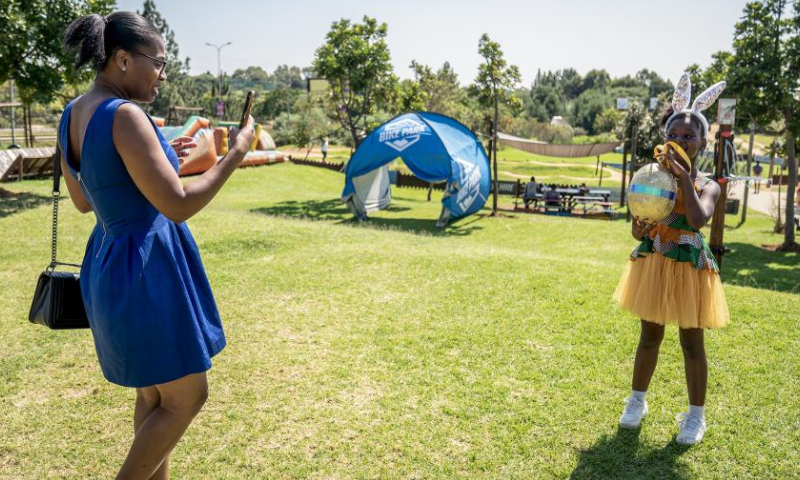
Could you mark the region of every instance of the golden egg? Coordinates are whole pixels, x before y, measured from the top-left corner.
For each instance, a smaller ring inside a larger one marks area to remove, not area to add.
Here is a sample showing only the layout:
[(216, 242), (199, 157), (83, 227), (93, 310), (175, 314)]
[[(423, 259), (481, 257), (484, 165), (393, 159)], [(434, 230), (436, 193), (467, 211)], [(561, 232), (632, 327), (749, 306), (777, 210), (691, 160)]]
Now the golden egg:
[(657, 223), (667, 218), (674, 208), (677, 196), (677, 182), (674, 176), (665, 168), (657, 163), (650, 163), (637, 171), (632, 178), (628, 194), (628, 204), (632, 215), (642, 221), (650, 223)]

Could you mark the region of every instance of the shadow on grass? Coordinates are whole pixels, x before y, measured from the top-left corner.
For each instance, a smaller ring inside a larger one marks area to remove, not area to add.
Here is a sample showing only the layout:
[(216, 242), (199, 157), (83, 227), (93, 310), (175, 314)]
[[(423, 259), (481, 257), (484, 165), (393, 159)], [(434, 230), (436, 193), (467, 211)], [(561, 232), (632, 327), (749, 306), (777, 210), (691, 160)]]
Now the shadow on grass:
[(36, 208), (44, 204), (48, 204), (52, 202), (52, 197), (40, 195), (28, 192), (10, 192), (0, 189), (0, 219), (31, 209)]
[[(344, 224), (357, 225), (361, 227), (403, 231), (434, 236), (465, 236), (483, 228), (472, 224), (483, 217), (478, 215), (450, 223), (446, 228), (440, 228), (435, 225), (438, 218), (423, 219), (407, 218), (370, 218), (364, 222), (357, 221), (347, 208), (338, 198), (330, 200), (286, 201), (272, 206), (252, 209), (251, 212), (269, 216), (284, 217), (306, 220), (331, 221), (337, 224)], [(391, 206), (385, 211), (392, 213), (410, 211), (408, 207)]]
[(471, 217), (450, 222), (445, 228), (436, 227), (436, 222), (439, 218), (423, 219), (416, 219), (404, 218), (400, 219), (378, 218), (371, 218), (364, 224), (368, 226), (373, 225), (382, 228), (405, 231), (417, 234), (424, 234), (438, 237), (457, 236), (466, 236), (471, 234), (476, 231), (481, 230), (483, 227), (473, 224), (481, 219), (481, 216), (476, 215)]
[(338, 199), (332, 199), (328, 200), (319, 200), (297, 201), (292, 200), (279, 203), (269, 207), (258, 208), (250, 211), (270, 216), (287, 217), (309, 220), (347, 220), (351, 215), (345, 205)]
[(723, 257), (722, 264), (721, 278), (726, 284), (772, 290), (800, 294), (800, 254), (794, 253), (774, 252), (754, 245), (743, 243), (727, 243), (726, 246), (732, 250)]
[(604, 436), (588, 449), (581, 451), (577, 466), (570, 476), (570, 480), (603, 480), (607, 479), (624, 480), (644, 480), (648, 479), (675, 480), (688, 480), (690, 473), (685, 465), (678, 462), (680, 456), (690, 448), (676, 443), (674, 438), (669, 444), (659, 449), (644, 448), (639, 441), (639, 430), (627, 430), (619, 428), (613, 436)]

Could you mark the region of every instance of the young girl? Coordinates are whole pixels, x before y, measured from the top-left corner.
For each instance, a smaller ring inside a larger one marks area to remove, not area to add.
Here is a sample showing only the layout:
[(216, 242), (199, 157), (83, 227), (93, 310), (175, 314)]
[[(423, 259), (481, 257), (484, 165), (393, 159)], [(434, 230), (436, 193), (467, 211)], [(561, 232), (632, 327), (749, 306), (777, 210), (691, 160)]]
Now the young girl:
[(672, 110), (664, 124), (666, 141), (675, 143), (684, 151), (689, 161), (678, 154), (671, 153), (665, 165), (678, 180), (677, 201), (671, 214), (658, 224), (647, 224), (635, 218), (632, 228), (632, 237), (642, 242), (634, 251), (614, 295), (622, 307), (641, 317), (641, 335), (635, 359), (631, 394), (619, 422), (622, 428), (638, 428), (648, 411), (645, 396), (657, 363), (659, 349), (666, 324), (678, 325), (683, 352), (689, 400), (689, 411), (678, 415), (679, 431), (676, 441), (681, 444), (689, 445), (701, 442), (706, 429), (704, 410), (707, 379), (707, 364), (704, 346), (704, 329), (722, 327), (728, 323), (729, 315), (719, 276), (719, 269), (700, 229), (711, 219), (721, 188), (707, 177), (698, 176), (695, 159), (707, 144), (708, 124), (701, 112), (713, 103), (725, 87), (725, 81), (715, 85), (698, 97), (688, 109), (692, 86), (686, 73), (680, 80), (673, 96)]

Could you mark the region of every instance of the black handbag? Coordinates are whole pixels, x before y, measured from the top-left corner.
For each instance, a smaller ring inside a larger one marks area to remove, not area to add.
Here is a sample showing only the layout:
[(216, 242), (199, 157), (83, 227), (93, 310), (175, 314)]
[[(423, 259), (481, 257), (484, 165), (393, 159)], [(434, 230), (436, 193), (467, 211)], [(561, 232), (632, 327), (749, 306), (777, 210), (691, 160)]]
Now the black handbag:
[(60, 145), (57, 144), (54, 160), (53, 200), (52, 245), (51, 263), (39, 277), (29, 314), (29, 321), (36, 324), (40, 324), (52, 329), (68, 329), (89, 328), (89, 325), (80, 290), (80, 274), (76, 272), (62, 271), (55, 271), (58, 266), (81, 267), (78, 265), (58, 262), (56, 258), (57, 252), (57, 227), (59, 196), (60, 198), (61, 154)]

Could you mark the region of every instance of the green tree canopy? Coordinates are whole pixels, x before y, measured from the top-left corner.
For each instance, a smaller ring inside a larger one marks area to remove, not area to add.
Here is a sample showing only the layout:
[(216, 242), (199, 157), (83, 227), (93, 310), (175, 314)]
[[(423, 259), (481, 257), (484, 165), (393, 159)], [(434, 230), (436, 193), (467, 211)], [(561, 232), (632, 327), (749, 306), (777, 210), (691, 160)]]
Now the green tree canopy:
[(444, 114), (457, 119), (464, 115), (466, 94), (459, 84), (458, 77), (449, 62), (445, 62), (440, 69), (434, 72), (430, 67), (412, 61), (410, 67), (414, 72), (414, 76), (424, 97), (424, 110)]
[(387, 33), (387, 25), (365, 15), (361, 23), (355, 23), (345, 19), (333, 23), (326, 37), (326, 43), (317, 49), (313, 66), (315, 75), (328, 79), (335, 108), (335, 116), (344, 129), (349, 132), (355, 145), (359, 144), (368, 131), (374, 127), (372, 119), (382, 105), (382, 101), (387, 103), (393, 100), (397, 82), (390, 60), (389, 49), (385, 41)]
[(89, 73), (81, 75), (72, 69), (73, 55), (63, 50), (63, 36), (68, 25), (78, 17), (92, 13), (107, 14), (111, 12), (115, 4), (114, 0), (4, 0), (0, 9), (0, 83), (13, 79), (18, 87), (21, 98), (26, 102), (38, 101), (44, 103), (50, 102), (58, 90), (67, 82), (77, 82), (85, 78)]
[(781, 119), (785, 125), (786, 149), (788, 159), (789, 184), (787, 190), (786, 225), (783, 249), (795, 248), (794, 221), (794, 194), (797, 184), (796, 140), (800, 131), (800, 103), (796, 97), (798, 92), (800, 75), (800, 0), (765, 0), (747, 3), (741, 20), (736, 24), (732, 57), (720, 56), (720, 64), (726, 58), (730, 60), (726, 76), (730, 86), (726, 96), (735, 96), (739, 98), (737, 105), (737, 117), (743, 122), (755, 121), (758, 125), (766, 125)]

